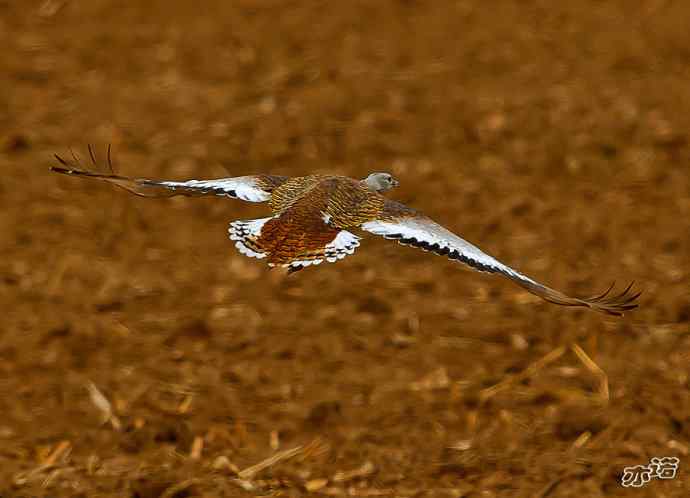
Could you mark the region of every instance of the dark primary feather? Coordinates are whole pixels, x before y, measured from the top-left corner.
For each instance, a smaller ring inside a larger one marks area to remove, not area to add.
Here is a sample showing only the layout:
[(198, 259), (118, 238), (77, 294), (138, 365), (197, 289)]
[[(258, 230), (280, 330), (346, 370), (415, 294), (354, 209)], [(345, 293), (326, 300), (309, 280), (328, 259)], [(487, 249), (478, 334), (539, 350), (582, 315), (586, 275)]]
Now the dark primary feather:
[(641, 291), (635, 292), (631, 292), (634, 282), (631, 282), (626, 289), (619, 294), (615, 295), (610, 295), (611, 290), (615, 287), (615, 282), (602, 294), (586, 298), (577, 298), (568, 296), (560, 292), (530, 280), (526, 280), (510, 275), (506, 275), (512, 280), (530, 292), (549, 302), (560, 305), (567, 306), (573, 306), (588, 307), (596, 311), (616, 316), (621, 316), (627, 311), (637, 308), (639, 305), (635, 302), (642, 293)]
[(55, 153), (56, 159), (65, 166), (51, 166), (50, 171), (61, 174), (80, 177), (102, 180), (142, 197), (169, 197), (182, 194), (184, 192), (176, 192), (168, 188), (159, 185), (151, 184), (147, 184), (145, 179), (134, 179), (112, 174), (102, 174), (80, 169), (68, 163)]

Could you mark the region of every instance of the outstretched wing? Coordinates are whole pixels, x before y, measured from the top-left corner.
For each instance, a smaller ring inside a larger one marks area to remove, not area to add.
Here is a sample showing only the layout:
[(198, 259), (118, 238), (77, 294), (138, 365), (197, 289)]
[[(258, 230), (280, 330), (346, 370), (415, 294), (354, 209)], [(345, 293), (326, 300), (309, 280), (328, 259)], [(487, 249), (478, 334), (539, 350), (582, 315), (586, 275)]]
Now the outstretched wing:
[[(111, 174), (102, 174), (82, 169), (77, 158), (73, 154), (73, 160), (68, 162), (56, 154), (55, 158), (59, 161), (60, 166), (51, 166), (51, 171), (63, 174), (102, 180), (122, 188), (137, 195), (147, 197), (167, 197), (177, 195), (195, 196), (210, 195), (225, 196), (251, 202), (264, 202), (270, 199), (272, 191), (286, 181), (288, 177), (269, 175), (257, 175), (205, 180), (174, 181), (124, 177), (114, 174), (109, 146), (107, 157), (107, 164)], [(97, 166), (97, 161), (90, 145), (88, 149), (93, 166)]]
[(377, 218), (359, 225), (363, 230), (397, 241), (402, 244), (414, 246), (465, 263), (476, 270), (503, 275), (532, 293), (547, 301), (558, 305), (588, 307), (597, 311), (613, 315), (622, 316), (624, 312), (633, 309), (639, 305), (635, 302), (641, 292), (631, 293), (632, 283), (620, 294), (610, 295), (613, 285), (605, 292), (599, 295), (587, 298), (579, 298), (571, 297), (541, 284), (507, 266), (419, 212), (394, 201), (387, 200)]

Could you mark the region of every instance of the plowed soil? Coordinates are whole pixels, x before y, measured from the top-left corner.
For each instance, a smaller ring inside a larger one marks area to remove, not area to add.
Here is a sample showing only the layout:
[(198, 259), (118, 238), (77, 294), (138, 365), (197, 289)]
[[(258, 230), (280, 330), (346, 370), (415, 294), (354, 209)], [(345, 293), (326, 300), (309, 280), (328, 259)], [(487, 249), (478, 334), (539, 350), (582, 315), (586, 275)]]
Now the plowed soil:
[[(678, 1), (341, 1), (69, 2), (0, 0), (0, 456), (0, 497), (54, 497), (376, 496), (393, 497), (687, 497), (690, 486), (690, 3)], [(110, 142), (117, 171), (130, 176), (177, 179), (222, 177), (264, 172), (288, 175), (328, 172), (363, 178), (370, 171), (391, 171), (402, 184), (388, 195), (421, 210), (506, 263), (551, 286), (576, 295), (590, 295), (633, 280), (643, 292), (639, 309), (619, 318), (544, 303), (499, 277), (473, 272), (452, 261), (370, 236), (352, 257), (290, 275), (238, 254), (226, 236), (229, 221), (267, 216), (266, 206), (215, 197), (142, 199), (105, 184), (52, 175), (53, 152), (68, 157), (71, 146), (84, 163), (91, 142), (101, 163)], [(675, 479), (653, 479), (640, 488), (622, 487), (623, 468), (667, 456), (681, 459)]]

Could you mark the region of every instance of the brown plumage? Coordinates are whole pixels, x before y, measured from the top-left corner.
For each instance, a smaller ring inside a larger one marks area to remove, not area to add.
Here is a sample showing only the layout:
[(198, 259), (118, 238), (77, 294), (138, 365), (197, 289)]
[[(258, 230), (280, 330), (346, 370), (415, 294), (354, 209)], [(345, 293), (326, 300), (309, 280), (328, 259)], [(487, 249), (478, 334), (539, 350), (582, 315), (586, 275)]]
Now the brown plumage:
[(323, 252), (324, 247), (336, 237), (340, 230), (323, 222), (322, 214), (327, 208), (330, 185), (323, 177), (303, 177), (288, 181), (276, 190), (270, 204), (275, 216), (265, 224), (257, 241), (257, 246), (269, 255), (268, 262), (274, 265), (288, 264), (297, 259), (317, 259)]
[[(55, 172), (106, 181), (139, 195), (150, 197), (177, 195), (220, 195), (255, 202), (268, 202), (273, 216), (254, 220), (241, 220), (230, 223), (229, 234), (239, 251), (248, 256), (266, 260), (269, 266), (284, 266), (291, 272), (326, 261), (333, 262), (353, 253), (359, 245), (359, 237), (350, 230), (366, 231), (465, 263), (476, 270), (503, 275), (532, 293), (551, 303), (567, 306), (581, 306), (612, 315), (619, 315), (638, 306), (635, 301), (641, 293), (631, 293), (632, 284), (619, 294), (610, 296), (613, 285), (603, 294), (587, 298), (571, 297), (541, 284), (507, 266), (414, 209), (380, 195), (398, 185), (397, 181), (389, 173), (375, 173), (362, 180), (330, 175), (314, 175), (290, 178), (271, 175), (258, 175), (210, 180), (172, 181), (128, 178), (114, 174), (108, 149), (109, 174), (99, 174), (80, 169), (76, 156), (71, 164), (56, 156), (61, 165), (50, 168)], [(97, 162), (90, 146), (89, 151), (94, 166)]]

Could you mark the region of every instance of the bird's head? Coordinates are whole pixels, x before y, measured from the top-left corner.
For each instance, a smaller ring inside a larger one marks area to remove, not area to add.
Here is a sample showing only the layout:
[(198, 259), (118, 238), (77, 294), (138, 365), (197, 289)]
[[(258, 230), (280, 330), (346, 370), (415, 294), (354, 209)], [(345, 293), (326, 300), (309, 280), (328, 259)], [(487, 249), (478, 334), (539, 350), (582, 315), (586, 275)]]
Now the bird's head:
[(395, 187), (399, 186), (399, 181), (390, 174), (385, 172), (378, 172), (368, 175), (362, 182), (371, 190), (379, 193), (388, 191)]

